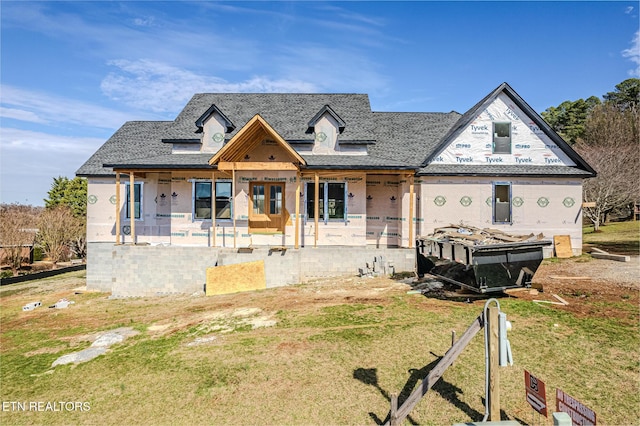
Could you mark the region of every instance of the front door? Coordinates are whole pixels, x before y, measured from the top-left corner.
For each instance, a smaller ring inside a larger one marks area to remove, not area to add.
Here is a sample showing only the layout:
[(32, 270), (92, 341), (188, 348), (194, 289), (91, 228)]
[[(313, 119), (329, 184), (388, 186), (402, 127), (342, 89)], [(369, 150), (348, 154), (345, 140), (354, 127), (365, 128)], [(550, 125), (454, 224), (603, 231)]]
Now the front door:
[(259, 233), (280, 233), (284, 232), (284, 183), (268, 183), (256, 182), (250, 184), (250, 201), (251, 199), (249, 222), (249, 231)]

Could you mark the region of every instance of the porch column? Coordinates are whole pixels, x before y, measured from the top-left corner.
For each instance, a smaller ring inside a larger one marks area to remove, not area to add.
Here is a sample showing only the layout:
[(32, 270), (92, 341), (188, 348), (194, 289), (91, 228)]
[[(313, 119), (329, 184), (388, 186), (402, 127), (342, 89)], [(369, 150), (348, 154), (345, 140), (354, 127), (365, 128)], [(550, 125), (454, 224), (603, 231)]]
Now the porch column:
[(301, 175), (299, 170), (296, 175), (296, 182), (295, 205), (295, 229), (294, 248), (297, 249), (299, 248), (300, 226), (300, 197), (301, 179)]
[(212, 246), (216, 248), (216, 191), (215, 172), (212, 172), (211, 191), (211, 204), (212, 226)]
[(115, 214), (116, 220), (116, 244), (119, 245), (121, 240), (121, 234), (120, 236), (121, 227), (121, 223), (120, 210), (121, 206), (120, 201), (121, 203), (120, 196), (120, 172), (116, 172), (115, 185), (115, 202), (116, 216)]
[(231, 212), (233, 216), (233, 244), (234, 250), (236, 247), (236, 223), (235, 194), (235, 186), (236, 182), (235, 175), (235, 163), (233, 163), (232, 168), (232, 198), (233, 202)]
[(131, 240), (134, 246), (136, 242), (135, 231), (135, 179), (134, 172), (130, 172), (129, 175), (130, 184), (129, 191), (129, 210), (130, 218)]
[(315, 190), (314, 199), (314, 220), (315, 224), (314, 241), (314, 247), (317, 247), (318, 235), (319, 213), (319, 177), (318, 172), (315, 172), (314, 181), (315, 179), (314, 186)]
[(413, 248), (413, 240), (414, 226), (413, 222), (414, 216), (414, 176), (410, 174), (409, 179), (409, 193), (410, 197), (409, 202), (409, 234), (408, 239), (409, 237), (408, 245), (409, 243), (409, 248)]

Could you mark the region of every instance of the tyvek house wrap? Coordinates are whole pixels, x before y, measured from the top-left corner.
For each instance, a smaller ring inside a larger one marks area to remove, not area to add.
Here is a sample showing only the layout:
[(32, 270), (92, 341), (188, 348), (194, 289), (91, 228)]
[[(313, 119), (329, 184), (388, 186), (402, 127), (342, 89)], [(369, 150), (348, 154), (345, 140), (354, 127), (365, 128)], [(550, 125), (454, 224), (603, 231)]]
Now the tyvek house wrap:
[[(496, 165), (522, 165), (555, 166), (561, 165), (568, 166), (577, 165), (520, 109), (504, 94), (502, 93), (466, 127), (455, 140), (434, 157), (432, 162), (437, 164)], [(507, 122), (511, 124), (511, 154), (506, 154), (493, 153), (493, 123)]]

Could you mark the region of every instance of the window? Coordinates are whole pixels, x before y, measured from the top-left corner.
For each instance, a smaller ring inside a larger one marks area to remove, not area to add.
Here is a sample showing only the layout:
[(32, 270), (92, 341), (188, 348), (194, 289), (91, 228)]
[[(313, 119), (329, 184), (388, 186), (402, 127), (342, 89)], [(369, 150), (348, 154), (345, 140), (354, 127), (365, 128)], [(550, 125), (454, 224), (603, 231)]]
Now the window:
[[(346, 183), (319, 183), (318, 212), (318, 219), (326, 222), (329, 220), (346, 220)], [(307, 217), (310, 219), (315, 219), (315, 183), (307, 182), (306, 199)]]
[(511, 154), (511, 122), (493, 122), (493, 153), (502, 154)]
[[(142, 216), (142, 183), (134, 183), (134, 204), (133, 202), (134, 218), (139, 220)], [(125, 208), (126, 210), (126, 218), (131, 218), (130, 211), (131, 202), (130, 197), (130, 185), (128, 182), (125, 187), (126, 195), (126, 204)]]
[(216, 205), (215, 209), (216, 213), (216, 219), (232, 219), (232, 181), (222, 181), (220, 182), (216, 182)]
[(511, 183), (493, 183), (493, 223), (512, 223), (511, 200)]
[[(212, 199), (212, 194), (211, 192), (212, 186), (211, 182), (194, 182), (194, 193), (193, 197), (194, 201), (194, 219), (199, 220), (211, 219)], [(216, 181), (215, 194), (216, 199), (215, 204), (216, 219), (231, 219), (231, 195), (232, 185), (230, 181)]]

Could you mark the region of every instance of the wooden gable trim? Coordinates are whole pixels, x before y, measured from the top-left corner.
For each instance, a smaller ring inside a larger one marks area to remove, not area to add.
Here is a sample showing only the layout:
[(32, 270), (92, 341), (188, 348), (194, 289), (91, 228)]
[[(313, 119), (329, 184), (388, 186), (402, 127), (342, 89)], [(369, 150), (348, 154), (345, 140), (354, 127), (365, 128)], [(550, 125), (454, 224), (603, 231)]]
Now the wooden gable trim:
[(292, 157), (291, 163), (295, 165), (297, 170), (298, 165), (306, 165), (305, 161), (276, 131), (257, 113), (247, 124), (234, 135), (228, 143), (209, 160), (209, 165), (215, 165), (221, 162), (234, 163), (241, 162), (245, 155), (259, 144), (265, 136), (272, 139)]

